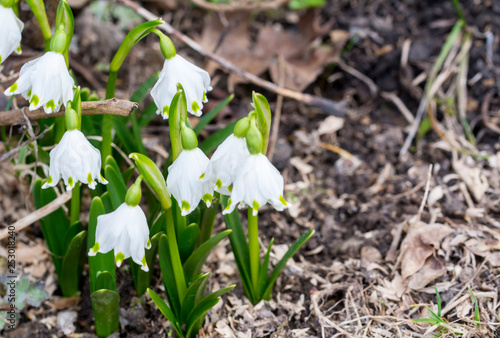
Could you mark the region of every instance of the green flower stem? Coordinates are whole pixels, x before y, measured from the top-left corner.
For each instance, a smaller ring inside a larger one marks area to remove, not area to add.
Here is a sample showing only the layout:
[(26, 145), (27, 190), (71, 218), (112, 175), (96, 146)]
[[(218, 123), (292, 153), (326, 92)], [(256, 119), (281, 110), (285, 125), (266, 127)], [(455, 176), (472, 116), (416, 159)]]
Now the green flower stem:
[(81, 204), (80, 195), (81, 185), (78, 181), (72, 191), (71, 205), (70, 218), (71, 221), (70, 224), (74, 224), (77, 221), (79, 221), (80, 213), (80, 208)]
[(254, 217), (252, 208), (248, 208), (248, 233), (250, 264), (251, 278), (254, 289), (257, 295), (258, 287), (258, 279), (260, 267), (260, 255), (258, 235), (258, 217), (256, 214)]
[[(104, 168), (106, 158), (112, 154), (112, 150), (111, 146), (112, 140), (113, 118), (113, 114), (104, 114), (102, 121), (102, 137), (101, 152), (102, 164)], [(106, 91), (106, 99), (110, 99), (114, 97), (116, 85), (117, 75), (117, 71), (110, 71), (107, 84)]]
[(181, 239), (180, 238), (180, 234), (184, 231), (187, 226), (186, 216), (182, 216), (182, 211), (178, 204), (179, 203), (175, 203), (175, 206), (172, 206), (176, 208), (175, 213), (175, 231), (177, 235), (177, 240)]
[(45, 51), (49, 51), (50, 47), (50, 41), (52, 36), (52, 32), (47, 17), (43, 0), (26, 0), (31, 9), (40, 26), (45, 42)]
[(177, 242), (174, 225), (174, 220), (173, 215), (172, 208), (165, 210), (166, 218), (167, 237), (172, 263), (171, 261), (174, 272), (174, 277), (177, 289), (178, 295), (180, 300), (183, 300), (186, 292), (186, 285), (184, 273), (181, 261)]
[[(218, 211), (219, 205), (219, 198), (214, 196), (212, 204), (209, 208), (207, 208), (203, 214), (200, 224), (200, 244), (206, 242), (211, 237), (213, 230), (215, 219)], [(215, 194), (219, 195), (218, 193)]]

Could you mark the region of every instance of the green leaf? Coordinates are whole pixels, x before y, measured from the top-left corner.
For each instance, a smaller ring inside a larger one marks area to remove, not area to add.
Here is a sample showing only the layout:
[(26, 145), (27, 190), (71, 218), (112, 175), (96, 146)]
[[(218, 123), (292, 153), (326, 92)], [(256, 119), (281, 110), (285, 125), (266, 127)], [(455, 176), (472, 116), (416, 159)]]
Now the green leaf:
[[(91, 293), (99, 289), (96, 280), (100, 272), (106, 272), (110, 274), (113, 282), (112, 286), (107, 285), (106, 289), (108, 289), (116, 291), (116, 279), (115, 264), (113, 250), (112, 250), (105, 254), (99, 253), (94, 256), (88, 256), (89, 264), (89, 274)], [(96, 233), (97, 221), (97, 217), (105, 213), (105, 209), (102, 201), (99, 197), (95, 197), (91, 203), (89, 218), (87, 249), (88, 251), (94, 246)]]
[(185, 323), (190, 315), (194, 309), (198, 299), (199, 294), (201, 289), (201, 296), (202, 298), (205, 289), (208, 282), (209, 273), (205, 273), (198, 276), (193, 280), (191, 284), (187, 290), (181, 306), (181, 311), (180, 322)]
[(200, 144), (199, 147), (205, 154), (209, 154), (213, 151), (229, 136), (233, 133), (234, 127), (238, 121), (236, 121), (213, 133)]
[(133, 166), (128, 168), (122, 172), (122, 175), (124, 182), (130, 182), (131, 178), (132, 179), (135, 169)]
[(266, 98), (262, 95), (258, 93), (252, 92), (253, 101), (253, 105), (257, 114), (257, 122), (258, 120), (257, 126), (264, 140), (263, 145), (262, 153), (266, 154), (269, 137), (272, 119), (270, 107), (268, 102)]
[(168, 302), (174, 313), (180, 315), (180, 300), (175, 281), (174, 272), (171, 261), (170, 252), (168, 244), (167, 236), (163, 234), (160, 238), (159, 243), (159, 247), (158, 252), (161, 271), (161, 276), (162, 274), (166, 294)]
[(321, 7), (325, 6), (326, 3), (325, 0), (291, 0), (289, 4), (290, 9), (295, 10), (299, 10), (308, 8)]
[(119, 329), (120, 296), (117, 292), (109, 290), (97, 290), (91, 294), (92, 307), (94, 315), (96, 333), (98, 337), (107, 337)]
[(437, 288), (437, 286), (434, 286), (436, 294), (438, 310), (437, 315), (439, 317), (441, 317), (441, 300), (439, 292)]
[(64, 249), (65, 253), (66, 253), (70, 244), (70, 243), (74, 237), (82, 231), (84, 230), (82, 223), (79, 220), (72, 225), (70, 227), (67, 231), (65, 237), (64, 245)]
[[(100, 271), (97, 273), (97, 277), (95, 283), (95, 291), (104, 289), (109, 290), (116, 291), (116, 277), (109, 271)], [(113, 273), (116, 270), (112, 269)]]
[(179, 243), (179, 252), (182, 262), (185, 262), (192, 253), (196, 246), (200, 237), (200, 230), (197, 224), (191, 224), (186, 227), (180, 236)]
[(160, 296), (155, 293), (155, 292), (148, 288), (147, 291), (151, 298), (165, 317), (168, 319), (176, 331), (178, 335), (182, 338), (184, 337), (183, 332), (180, 327), (178, 320), (174, 313), (161, 298)]
[(475, 320), (478, 322), (477, 325), (479, 327), (481, 326), (480, 321), (480, 317), (478, 301), (472, 290), (469, 285), (466, 285), (474, 301), (474, 308)]
[(110, 213), (114, 211), (114, 209), (112, 205), (109, 193), (107, 191), (101, 195), (101, 199), (105, 209), (106, 213)]
[(140, 24), (129, 32), (123, 41), (113, 59), (110, 65), (110, 72), (117, 72), (120, 68), (123, 62), (133, 46), (139, 42), (143, 38), (147, 35), (159, 25), (164, 23), (163, 19), (154, 20)]
[(153, 236), (160, 232), (166, 233), (166, 217), (165, 212), (162, 212), (162, 213), (158, 218), (153, 224), (150, 230), (150, 235)]
[(149, 92), (154, 86), (157, 81), (159, 76), (159, 72), (157, 72), (151, 76), (145, 81), (142, 84), (133, 94), (130, 98), (130, 101), (133, 102), (141, 103), (147, 96)]
[(187, 321), (187, 337), (195, 336), (202, 324), (205, 316), (207, 312), (219, 302), (221, 296), (226, 293), (233, 289), (236, 285), (232, 285), (218, 290), (204, 298), (199, 302), (193, 310)]
[(118, 116), (114, 116), (112, 123), (115, 131), (116, 131), (116, 135), (120, 141), (124, 149), (125, 153), (129, 153), (134, 152), (139, 150), (135, 142), (134, 136), (133, 134), (127, 125), (129, 117)]
[(206, 125), (210, 123), (223, 108), (231, 102), (234, 97), (234, 94), (231, 94), (210, 111), (201, 118), (193, 129), (197, 136), (199, 135)]
[(63, 259), (62, 268), (59, 283), (64, 297), (72, 297), (78, 295), (79, 291), (79, 286), (86, 255), (86, 247), (85, 242), (87, 234), (86, 231), (82, 231), (72, 239), (70, 243), (66, 254)]
[(58, 5), (56, 15), (56, 20), (55, 24), (56, 30), (60, 25), (64, 25), (64, 31), (66, 34), (67, 39), (66, 46), (64, 50), (66, 54), (69, 49), (70, 44), (72, 39), (74, 27), (74, 19), (72, 11), (69, 5), (65, 0), (61, 0)]
[(220, 241), (231, 233), (231, 230), (226, 230), (214, 236), (199, 246), (191, 255), (188, 259), (183, 265), (184, 273), (188, 282), (194, 279), (199, 273), (207, 257), (210, 252)]
[(48, 20), (45, 9), (45, 5), (43, 0), (26, 0), (37, 20), (42, 32), (45, 42), (45, 46), (47, 51), (50, 44), (50, 39), (52, 35), (51, 29)]
[(157, 195), (163, 208), (166, 209), (170, 209), (172, 205), (172, 202), (167, 189), (166, 185), (166, 181), (161, 172), (154, 162), (146, 156), (142, 154), (137, 153), (133, 153), (128, 156), (134, 160), (139, 170), (143, 177), (145, 182), (150, 186)]
[(187, 118), (187, 105), (186, 96), (181, 86), (173, 98), (169, 110), (169, 131), (171, 143), (171, 152), (173, 162), (179, 155), (183, 149), (181, 137), (181, 123), (182, 121), (186, 122)]
[(143, 271), (134, 261), (130, 262), (130, 265), (136, 267), (137, 275), (134, 279), (135, 284), (135, 288), (138, 296), (143, 295), (151, 284), (152, 277), (154, 270), (154, 266), (156, 255), (158, 251), (158, 246), (160, 237), (164, 233), (158, 233), (151, 238), (151, 248), (146, 251), (145, 255), (147, 264), (149, 268), (148, 272)]
[(268, 283), (264, 292), (262, 296), (263, 299), (267, 300), (271, 298), (272, 289), (277, 278), (282, 270), (286, 265), (287, 261), (312, 237), (315, 231), (311, 229), (303, 235), (293, 244), (282, 258), (275, 267), (270, 276), (268, 280)]
[(439, 323), (437, 322), (433, 319), (429, 318), (418, 318), (416, 319), (412, 319), (412, 322), (417, 322), (428, 323), (433, 325), (437, 325)]
[[(257, 298), (258, 298), (254, 291), (250, 275), (250, 267), (249, 248), (238, 211), (239, 210), (234, 210), (232, 213), (223, 215), (226, 227), (232, 231), (229, 237), (236, 264), (242, 280), (243, 286), (248, 297), (252, 303), (258, 302)], [(221, 207), (223, 211), (226, 207), (228, 202), (229, 196), (221, 196)]]
[[(64, 246), (66, 233), (69, 226), (69, 222), (62, 208), (60, 208), (40, 220), (42, 232), (47, 244), (50, 253), (55, 266), (56, 272), (59, 277), (62, 267), (62, 258), (66, 251)], [(54, 188), (50, 187), (46, 189), (42, 189), (42, 180), (39, 179), (35, 181), (33, 192), (34, 200), (36, 208), (39, 209), (51, 202), (57, 198)]]
[(264, 291), (267, 284), (267, 278), (271, 249), (274, 242), (274, 238), (272, 238), (269, 244), (268, 248), (264, 257), (264, 259), (259, 271), (258, 284), (258, 295), (262, 295)]
[(149, 104), (138, 117), (138, 126), (142, 129), (147, 126), (150, 122), (157, 114), (156, 115), (157, 108), (154, 102), (150, 104)]
[(125, 200), (125, 196), (127, 191), (126, 185), (116, 163), (112, 157), (109, 155), (106, 161), (105, 172), (105, 177), (110, 182), (106, 186), (108, 191), (113, 209), (117, 209)]

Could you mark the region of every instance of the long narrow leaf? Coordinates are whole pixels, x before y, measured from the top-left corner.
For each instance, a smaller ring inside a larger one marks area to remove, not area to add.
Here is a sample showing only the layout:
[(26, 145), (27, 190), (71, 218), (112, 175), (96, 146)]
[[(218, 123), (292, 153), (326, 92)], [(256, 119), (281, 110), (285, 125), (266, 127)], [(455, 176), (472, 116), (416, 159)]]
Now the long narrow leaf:
[(268, 280), (268, 283), (265, 290), (263, 295), (263, 299), (268, 300), (271, 298), (272, 289), (277, 278), (283, 269), (286, 265), (287, 261), (310, 239), (315, 231), (312, 229), (303, 235), (293, 244), (282, 258), (275, 267)]
[(261, 297), (265, 289), (267, 282), (267, 278), (271, 249), (274, 242), (274, 238), (272, 238), (270, 242), (267, 250), (262, 264), (260, 268), (258, 280), (258, 293)]
[(198, 136), (207, 124), (209, 124), (211, 120), (216, 117), (216, 116), (225, 106), (231, 102), (234, 97), (234, 94), (231, 94), (210, 111), (201, 118), (193, 129), (193, 130), (196, 134)]
[(181, 311), (180, 322), (185, 323), (195, 307), (197, 299), (198, 291), (202, 288), (204, 289), (208, 281), (209, 273), (199, 275), (196, 279), (193, 280), (191, 284), (187, 290), (181, 306)]
[(152, 290), (148, 288), (147, 291), (151, 298), (165, 317), (169, 320), (180, 337), (184, 337), (183, 333), (181, 329), (178, 321), (177, 318), (174, 313), (161, 298), (161, 297)]
[(159, 243), (159, 247), (158, 252), (161, 271), (161, 276), (162, 274), (166, 294), (168, 302), (171, 308), (174, 313), (180, 316), (181, 311), (180, 310), (180, 300), (175, 281), (174, 272), (171, 262), (170, 252), (168, 244), (167, 236), (163, 234), (160, 238)]
[(199, 148), (206, 154), (208, 154), (215, 150), (229, 135), (231, 135), (237, 122), (236, 121), (217, 131), (211, 135), (200, 144)]
[(82, 231), (73, 238), (68, 247), (66, 254), (63, 259), (61, 274), (62, 278), (59, 279), (59, 283), (64, 297), (72, 297), (77, 295), (79, 291), (79, 286), (86, 254), (86, 249), (85, 242), (87, 233), (86, 231)]

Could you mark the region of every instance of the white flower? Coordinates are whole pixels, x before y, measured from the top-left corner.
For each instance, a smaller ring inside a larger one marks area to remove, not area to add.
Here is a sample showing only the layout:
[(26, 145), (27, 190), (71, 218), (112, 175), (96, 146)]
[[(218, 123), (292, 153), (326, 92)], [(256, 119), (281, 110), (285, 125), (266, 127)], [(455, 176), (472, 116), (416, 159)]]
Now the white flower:
[(289, 206), (283, 196), (284, 184), (284, 180), (279, 172), (270, 162), (264, 154), (256, 154), (248, 157), (234, 183), (231, 195), (227, 206), (223, 214), (231, 213), (238, 203), (240, 207), (247, 205), (253, 209), (253, 216), (257, 215), (259, 207), (269, 202), (276, 210), (281, 211)]
[(96, 237), (95, 245), (89, 251), (89, 256), (95, 256), (97, 252), (106, 253), (114, 249), (114, 252), (117, 266), (120, 267), (124, 259), (131, 257), (134, 262), (141, 266), (141, 269), (147, 272), (149, 270), (146, 262), (145, 253), (145, 248), (148, 249), (152, 246), (149, 237), (149, 229), (144, 211), (138, 205), (134, 206), (130, 206), (123, 202), (114, 212), (98, 216), (97, 220)]
[(35, 110), (43, 106), (45, 113), (58, 112), (62, 104), (66, 105), (68, 101), (73, 100), (73, 88), (74, 82), (69, 74), (63, 54), (54, 52), (46, 52), (43, 56), (27, 63), (21, 69), (19, 79), (3, 93), (8, 96), (16, 94), (21, 94), (26, 99), (30, 101), (29, 110)]
[(209, 162), (208, 157), (198, 148), (191, 150), (183, 150), (175, 161), (168, 169), (168, 174), (166, 182), (169, 194), (173, 195), (180, 207), (182, 215), (184, 216), (192, 212), (198, 205), (201, 199), (210, 207), (213, 196), (213, 182), (204, 182), (199, 178), (205, 171)]
[(232, 134), (221, 144), (219, 146), (212, 156), (209, 163), (203, 178), (203, 181), (207, 182), (210, 181), (215, 182), (215, 190), (224, 195), (230, 195), (229, 188), (236, 178), (246, 160), (250, 155), (247, 147), (245, 138), (239, 138)]
[(164, 119), (168, 119), (169, 110), (172, 100), (177, 92), (177, 84), (180, 83), (184, 89), (187, 101), (187, 110), (192, 114), (199, 116), (202, 114), (203, 103), (207, 102), (206, 93), (213, 89), (210, 85), (210, 75), (204, 70), (191, 63), (178, 54), (170, 59), (166, 59), (158, 80), (151, 91), (151, 94), (158, 109), (156, 114), (162, 114)]
[(24, 27), (23, 23), (15, 14), (12, 8), (6, 8), (0, 5), (0, 32), (1, 36), (0, 41), (0, 65), (12, 52), (16, 51), (16, 53), (21, 54), (21, 48), (20, 44), (21, 40), (21, 33)]
[(95, 189), (96, 184), (95, 179), (104, 184), (109, 183), (100, 175), (101, 163), (101, 158), (100, 151), (90, 144), (81, 131), (75, 130), (66, 131), (58, 145), (50, 151), (50, 161), (49, 178), (42, 188), (46, 188), (56, 185), (62, 176), (66, 186), (67, 191), (72, 190), (77, 181), (88, 184), (89, 188)]

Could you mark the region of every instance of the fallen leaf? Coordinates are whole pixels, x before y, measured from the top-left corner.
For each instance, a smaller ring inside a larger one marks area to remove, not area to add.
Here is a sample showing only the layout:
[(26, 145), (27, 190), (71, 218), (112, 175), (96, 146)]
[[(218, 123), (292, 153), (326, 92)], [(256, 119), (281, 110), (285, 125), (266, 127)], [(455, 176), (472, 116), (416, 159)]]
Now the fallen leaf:
[(414, 290), (418, 290), (423, 288), (431, 282), (436, 279), (440, 277), (444, 274), (446, 270), (438, 259), (433, 255), (427, 258), (423, 266), (415, 273), (411, 276), (408, 282), (408, 287)]
[(489, 183), (479, 167), (474, 167), (472, 168), (465, 164), (463, 160), (455, 160), (452, 162), (454, 171), (458, 174), (474, 197), (478, 202), (482, 200), (485, 194), (489, 187)]
[(320, 125), (318, 129), (318, 133), (319, 135), (332, 134), (339, 130), (343, 128), (345, 120), (346, 119), (334, 116), (328, 116)]

